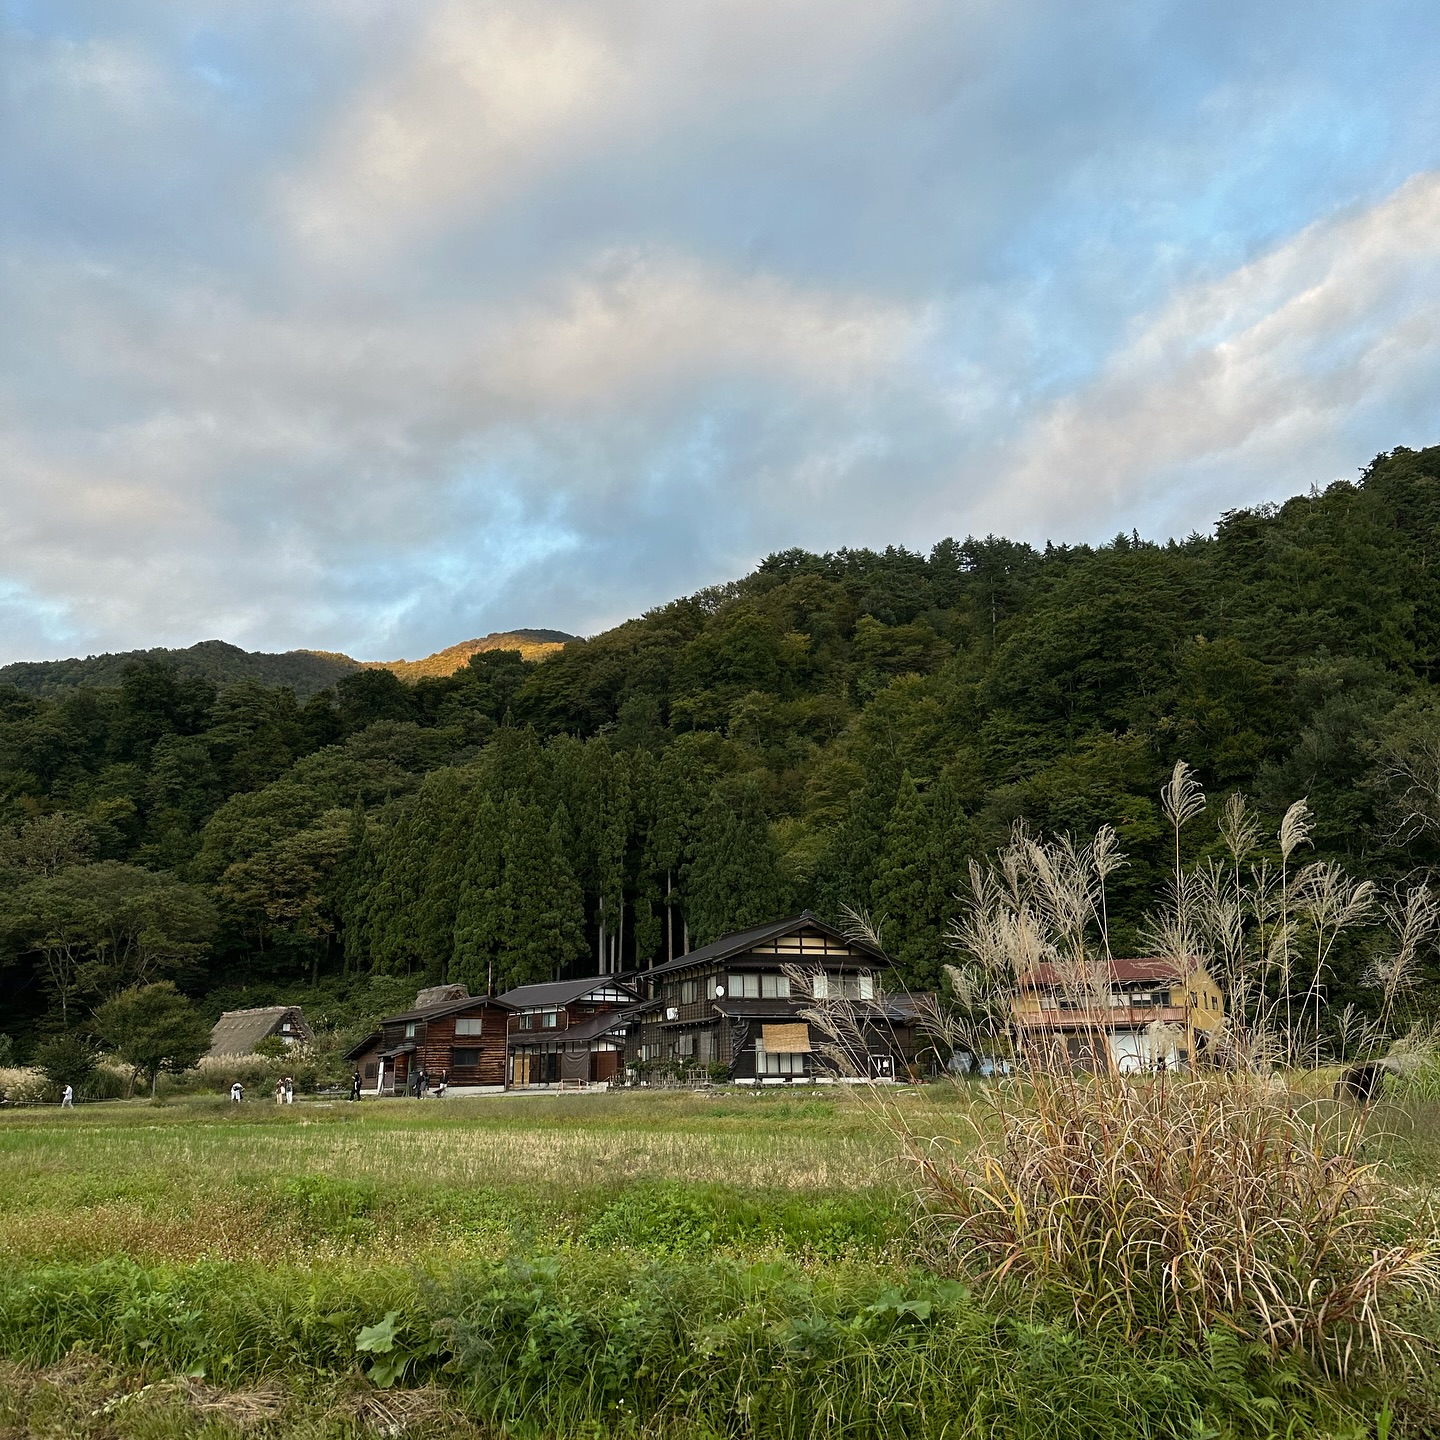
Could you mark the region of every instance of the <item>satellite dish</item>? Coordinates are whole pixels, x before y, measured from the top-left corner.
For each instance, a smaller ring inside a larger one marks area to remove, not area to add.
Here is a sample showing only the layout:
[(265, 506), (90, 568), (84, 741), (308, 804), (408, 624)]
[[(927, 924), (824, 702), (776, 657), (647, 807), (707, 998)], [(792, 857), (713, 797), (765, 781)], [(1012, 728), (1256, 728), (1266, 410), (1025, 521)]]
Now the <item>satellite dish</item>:
[(717, 984), (715, 987), (714, 993), (717, 998), (723, 998), (726, 992), (724, 985)]

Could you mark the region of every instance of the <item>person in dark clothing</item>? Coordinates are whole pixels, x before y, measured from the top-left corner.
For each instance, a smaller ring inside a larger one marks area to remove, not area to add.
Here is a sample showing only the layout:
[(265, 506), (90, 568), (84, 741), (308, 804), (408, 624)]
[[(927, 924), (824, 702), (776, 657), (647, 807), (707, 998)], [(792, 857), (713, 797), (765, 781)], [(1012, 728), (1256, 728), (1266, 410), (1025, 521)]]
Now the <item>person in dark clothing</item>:
[(360, 1073), (357, 1069), (352, 1075), (350, 1091), (350, 1101), (358, 1101), (361, 1097), (361, 1077)]

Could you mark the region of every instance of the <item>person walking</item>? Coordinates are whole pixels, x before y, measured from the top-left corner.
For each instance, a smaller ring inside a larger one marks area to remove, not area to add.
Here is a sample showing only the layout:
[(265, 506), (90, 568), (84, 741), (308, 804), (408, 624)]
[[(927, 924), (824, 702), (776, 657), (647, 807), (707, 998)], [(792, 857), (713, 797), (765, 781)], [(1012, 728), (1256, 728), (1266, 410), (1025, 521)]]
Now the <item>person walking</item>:
[(359, 1101), (361, 1097), (361, 1092), (362, 1084), (360, 1071), (356, 1070), (353, 1074), (351, 1080), (350, 1101)]
[(230, 1099), (233, 1104), (240, 1104), (243, 1098), (243, 1086), (237, 1079), (230, 1088)]
[(285, 1104), (290, 1105), (294, 1104), (294, 1082), (293, 1077), (288, 1076), (283, 1080), (284, 1100)]
[(284, 1104), (284, 1079), (277, 1077), (274, 1091), (276, 1106)]
[(439, 1078), (436, 1092), (438, 1098), (444, 1100), (448, 1086), (448, 1072), (442, 1072)]
[(74, 1102), (74, 1092), (72, 1084), (66, 1083), (63, 1089), (61, 1103), (61, 1108), (73, 1108)]

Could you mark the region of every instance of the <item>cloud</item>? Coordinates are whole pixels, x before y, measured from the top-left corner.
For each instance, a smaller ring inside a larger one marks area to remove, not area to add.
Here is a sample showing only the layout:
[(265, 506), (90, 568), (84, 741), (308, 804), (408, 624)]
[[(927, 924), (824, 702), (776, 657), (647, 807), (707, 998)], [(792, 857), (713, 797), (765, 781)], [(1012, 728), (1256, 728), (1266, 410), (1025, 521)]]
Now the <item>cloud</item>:
[(1333, 7), (1049, 0), (707, 0), (519, 5), (506, 0), (253, 0), (53, 0), (0, 9), (0, 619), (0, 659), (219, 636), (257, 647), (318, 646), (371, 656), (415, 655), (487, 629), (532, 624), (586, 631), (744, 570), (770, 548), (932, 542), (944, 533), (997, 528), (1032, 538), (1096, 539), (1121, 526), (1189, 529), (1219, 508), (1329, 479), (1393, 443), (1426, 443), (1435, 376), (1435, 31), (1420, 0)]
[(1315, 223), (1271, 252), (1214, 282), (1186, 288), (1141, 322), (1094, 382), (1065, 397), (1031, 425), (985, 507), (1002, 520), (1037, 514), (1056, 527), (1072, 527), (1100, 511), (1119, 518), (1139, 506), (1201, 520), (1215, 503), (1234, 504), (1285, 493), (1348, 471), (1383, 445), (1433, 441), (1433, 397), (1440, 374), (1440, 172), (1416, 175), (1379, 204)]

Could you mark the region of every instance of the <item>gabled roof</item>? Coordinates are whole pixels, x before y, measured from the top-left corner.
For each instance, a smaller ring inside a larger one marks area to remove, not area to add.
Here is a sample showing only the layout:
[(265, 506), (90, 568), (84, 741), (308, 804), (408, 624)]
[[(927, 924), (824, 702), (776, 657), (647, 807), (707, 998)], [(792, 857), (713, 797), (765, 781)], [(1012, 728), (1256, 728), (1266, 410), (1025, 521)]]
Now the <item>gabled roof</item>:
[[(1183, 979), (1204, 967), (1197, 961), (1186, 964), (1173, 957), (1143, 957), (1139, 958), (1114, 958), (1107, 965), (1110, 984), (1169, 982)], [(1039, 965), (1019, 977), (1021, 989), (1057, 987), (1075, 983), (1078, 977), (1067, 972), (1065, 968), (1046, 963)]]
[(209, 1057), (250, 1055), (257, 1044), (275, 1032), (286, 1019), (290, 1020), (297, 1038), (307, 1040), (314, 1038), (299, 1006), (279, 1005), (224, 1012), (212, 1029)]
[(354, 1061), (359, 1059), (369, 1051), (383, 1042), (383, 1031), (377, 1030), (370, 1033), (350, 1047), (344, 1054), (342, 1058), (348, 1061)]
[(636, 1005), (603, 1012), (590, 1016), (564, 1029), (521, 1031), (512, 1032), (508, 1037), (511, 1048), (525, 1048), (541, 1044), (565, 1046), (595, 1040), (615, 1030), (626, 1028), (644, 1005)]
[(415, 1020), (429, 1020), (464, 1011), (479, 1006), (490, 1005), (506, 1009), (510, 1008), (502, 997), (488, 996), (467, 996), (385, 1017), (381, 1021), (382, 1026)]
[(592, 992), (604, 988), (617, 988), (639, 999), (633, 985), (614, 975), (601, 975), (568, 980), (527, 985), (504, 992), (499, 998), (502, 1004), (515, 1009), (559, 1007), (580, 1001)]
[[(803, 929), (815, 929), (828, 938), (864, 953), (879, 963), (888, 965), (894, 963), (881, 950), (865, 941), (850, 937), (806, 910), (799, 915), (728, 935), (641, 974), (647, 976), (672, 973), (688, 968), (722, 961)], [(809, 957), (795, 956), (796, 961)]]

